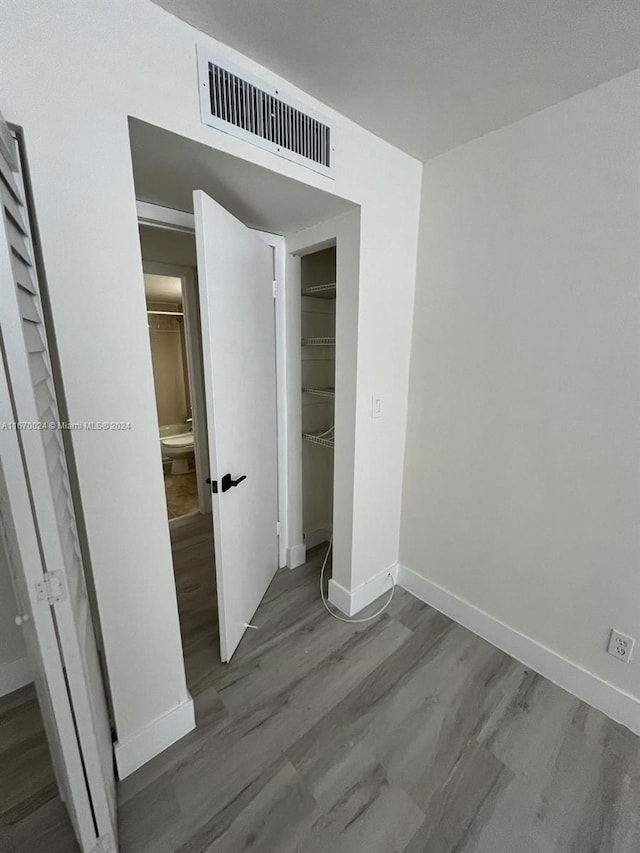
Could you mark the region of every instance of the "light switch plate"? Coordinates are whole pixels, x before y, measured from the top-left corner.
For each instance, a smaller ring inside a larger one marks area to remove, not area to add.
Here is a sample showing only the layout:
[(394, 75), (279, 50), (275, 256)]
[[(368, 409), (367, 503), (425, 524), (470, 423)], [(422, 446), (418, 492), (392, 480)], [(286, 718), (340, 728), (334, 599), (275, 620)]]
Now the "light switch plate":
[(380, 396), (373, 394), (371, 400), (371, 418), (374, 419), (382, 417), (382, 401)]

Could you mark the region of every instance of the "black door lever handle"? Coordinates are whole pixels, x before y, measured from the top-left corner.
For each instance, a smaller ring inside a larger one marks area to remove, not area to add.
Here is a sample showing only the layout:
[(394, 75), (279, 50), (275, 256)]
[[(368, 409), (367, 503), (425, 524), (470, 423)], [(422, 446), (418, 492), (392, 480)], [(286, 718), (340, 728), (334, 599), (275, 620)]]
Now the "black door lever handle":
[(242, 475), (235, 480), (232, 479), (230, 474), (224, 474), (221, 480), (221, 490), (223, 493), (229, 490), (230, 488), (238, 486), (240, 483), (246, 479), (246, 475)]
[[(238, 486), (242, 481), (246, 479), (246, 475), (241, 475), (237, 480), (232, 480), (231, 475), (226, 473), (221, 480), (221, 492), (227, 492), (230, 488)], [(218, 481), (207, 477), (206, 482), (211, 485), (213, 494), (218, 494)]]

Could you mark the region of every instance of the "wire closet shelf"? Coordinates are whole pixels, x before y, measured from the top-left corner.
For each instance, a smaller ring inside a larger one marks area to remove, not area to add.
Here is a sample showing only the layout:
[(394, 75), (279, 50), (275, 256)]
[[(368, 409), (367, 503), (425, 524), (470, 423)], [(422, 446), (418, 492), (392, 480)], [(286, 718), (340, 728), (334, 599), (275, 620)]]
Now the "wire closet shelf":
[(302, 339), (302, 346), (335, 346), (336, 341), (335, 336), (331, 337), (307, 337)]
[(336, 299), (336, 282), (332, 283), (329, 283), (307, 287), (302, 289), (302, 296), (329, 299)]
[(335, 398), (335, 388), (321, 388), (303, 387), (302, 390), (303, 392), (324, 398), (333, 399)]
[(316, 432), (305, 432), (302, 436), (305, 441), (325, 447), (334, 448), (334, 428), (332, 427), (327, 430)]

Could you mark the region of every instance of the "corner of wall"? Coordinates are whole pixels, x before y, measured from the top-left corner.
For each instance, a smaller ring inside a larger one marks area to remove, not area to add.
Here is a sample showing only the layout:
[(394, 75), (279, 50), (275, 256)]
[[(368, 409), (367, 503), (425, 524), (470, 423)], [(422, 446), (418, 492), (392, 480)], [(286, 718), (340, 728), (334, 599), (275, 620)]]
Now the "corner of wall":
[(118, 740), (114, 745), (114, 750), (119, 779), (124, 779), (147, 762), (173, 744), (195, 728), (195, 712), (192, 698), (190, 697), (122, 742)]
[(384, 594), (389, 592), (397, 584), (398, 568), (397, 563), (360, 585), (352, 591), (348, 590), (335, 580), (330, 579), (329, 583), (328, 600), (344, 614), (351, 617), (357, 614)]
[(411, 594), (466, 628), (576, 697), (640, 736), (640, 699), (629, 694), (514, 628), (499, 620), (441, 586), (431, 581), (404, 565), (400, 565), (398, 572), (398, 585)]

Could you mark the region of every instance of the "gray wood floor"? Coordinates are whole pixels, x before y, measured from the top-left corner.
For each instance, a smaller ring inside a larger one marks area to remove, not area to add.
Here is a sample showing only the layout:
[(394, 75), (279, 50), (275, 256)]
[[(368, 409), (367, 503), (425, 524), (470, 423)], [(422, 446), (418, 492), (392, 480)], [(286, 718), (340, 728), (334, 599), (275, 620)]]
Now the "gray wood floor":
[(38, 703), (33, 684), (0, 698), (0, 826), (12, 825), (27, 817), (57, 795), (57, 787)]
[[(432, 609), (399, 590), (387, 612), (369, 625), (349, 625), (332, 620), (321, 606), (317, 587), (322, 548), (300, 570), (278, 572), (253, 621), (260, 629), (248, 632), (229, 666), (219, 663), (208, 521), (180, 522), (172, 534), (188, 680), (196, 706), (198, 729), (120, 784), (120, 832), (122, 853), (238, 853), (243, 850), (264, 853), (580, 853), (638, 853), (640, 849), (640, 740)], [(55, 801), (34, 813), (29, 846), (4, 849), (68, 851)]]

